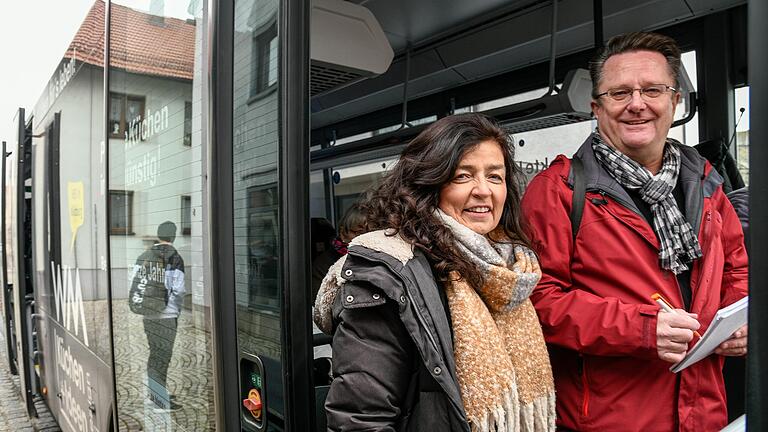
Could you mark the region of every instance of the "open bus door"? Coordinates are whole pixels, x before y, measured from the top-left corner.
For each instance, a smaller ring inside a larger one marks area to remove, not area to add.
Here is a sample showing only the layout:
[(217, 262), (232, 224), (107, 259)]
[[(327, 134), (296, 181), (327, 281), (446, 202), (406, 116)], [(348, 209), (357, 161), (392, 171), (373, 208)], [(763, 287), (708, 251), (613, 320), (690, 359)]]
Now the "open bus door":
[(3, 338), (5, 342), (6, 356), (4, 360), (7, 364), (12, 374), (17, 374), (16, 363), (14, 356), (14, 347), (12, 323), (11, 317), (12, 313), (11, 286), (8, 280), (7, 249), (9, 242), (6, 229), (6, 205), (10, 195), (12, 196), (6, 188), (6, 160), (9, 155), (6, 151), (7, 143), (3, 140), (1, 150), (0, 159), (1, 163), (0, 168), (0, 224), (3, 228), (1, 233), (0, 242), (0, 312), (2, 316), (2, 326)]
[(11, 181), (10, 214), (5, 215), (11, 219), (10, 254), (13, 269), (10, 281), (12, 285), (12, 308), (11, 313), (15, 345), (13, 349), (15, 354), (17, 370), (20, 376), (20, 390), (28, 413), (31, 417), (36, 414), (33, 401), (37, 386), (37, 377), (35, 371), (34, 327), (33, 323), (34, 303), (32, 271), (31, 236), (32, 211), (31, 204), (31, 146), (32, 142), (31, 121), (25, 120), (25, 109), (19, 108), (17, 116), (18, 127), (16, 144), (11, 156)]

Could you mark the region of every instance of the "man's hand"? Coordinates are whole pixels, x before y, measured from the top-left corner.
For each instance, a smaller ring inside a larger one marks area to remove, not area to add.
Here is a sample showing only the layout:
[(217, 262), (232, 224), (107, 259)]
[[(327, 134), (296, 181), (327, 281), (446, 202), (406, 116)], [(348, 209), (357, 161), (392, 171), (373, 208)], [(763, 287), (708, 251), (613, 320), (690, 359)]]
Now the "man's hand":
[(685, 357), (688, 347), (688, 343), (693, 339), (693, 332), (699, 328), (700, 324), (696, 319), (698, 315), (689, 313), (681, 309), (676, 309), (674, 313), (659, 311), (657, 319), (657, 351), (660, 359), (671, 363), (676, 363), (680, 361)]
[(747, 345), (748, 325), (744, 325), (735, 332), (732, 336), (717, 347), (714, 352), (717, 354), (725, 356), (743, 356), (747, 354)]

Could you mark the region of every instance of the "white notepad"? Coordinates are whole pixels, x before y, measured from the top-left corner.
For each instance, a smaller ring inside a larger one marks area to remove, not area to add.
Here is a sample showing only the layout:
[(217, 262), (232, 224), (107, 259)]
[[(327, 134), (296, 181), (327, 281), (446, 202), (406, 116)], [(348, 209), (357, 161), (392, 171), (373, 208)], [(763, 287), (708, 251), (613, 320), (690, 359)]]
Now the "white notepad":
[(736, 302), (719, 310), (699, 342), (694, 345), (688, 352), (685, 359), (669, 368), (674, 374), (701, 360), (709, 355), (723, 342), (729, 338), (734, 332), (747, 323), (748, 313), (748, 296)]

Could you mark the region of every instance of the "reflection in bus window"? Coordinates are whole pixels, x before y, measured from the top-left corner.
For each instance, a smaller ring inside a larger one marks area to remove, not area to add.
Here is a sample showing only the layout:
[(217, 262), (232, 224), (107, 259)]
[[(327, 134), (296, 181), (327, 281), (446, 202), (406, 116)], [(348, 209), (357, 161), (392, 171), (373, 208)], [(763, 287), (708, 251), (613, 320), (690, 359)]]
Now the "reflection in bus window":
[(133, 212), (133, 191), (128, 191), (109, 190), (110, 212), (110, 234), (133, 234), (132, 216)]
[(201, 228), (204, 185), (206, 124), (202, 121), (206, 95), (204, 77), (207, 59), (202, 43), (208, 23), (206, 2), (154, 2), (130, 0), (111, 1), (110, 28), (111, 47), (109, 75), (109, 166), (111, 275), (113, 303), (116, 389), (118, 404), (118, 424), (121, 430), (213, 430), (214, 421), (210, 310), (210, 287), (206, 285), (206, 235)]
[[(263, 365), (265, 380), (260, 384), (265, 392), (266, 408), (266, 420), (270, 427), (281, 431), (284, 413), (282, 377), (281, 308), (282, 289), (280, 277), (280, 238), (286, 234), (281, 233), (280, 197), (278, 192), (279, 112), (277, 82), (280, 72), (278, 54), (278, 36), (277, 29), (279, 2), (272, 0), (235, 0), (234, 5), (234, 63), (232, 80), (234, 84), (232, 113), (233, 123), (233, 175), (231, 179), (234, 193), (234, 265), (238, 352), (241, 359), (258, 357)], [(248, 397), (248, 392), (241, 395), (244, 399)]]

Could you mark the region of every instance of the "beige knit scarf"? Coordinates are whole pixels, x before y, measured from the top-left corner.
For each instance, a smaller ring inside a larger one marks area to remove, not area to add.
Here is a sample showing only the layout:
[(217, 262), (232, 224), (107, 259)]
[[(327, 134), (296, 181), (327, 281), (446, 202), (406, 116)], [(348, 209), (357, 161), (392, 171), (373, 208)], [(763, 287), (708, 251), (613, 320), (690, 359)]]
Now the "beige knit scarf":
[(454, 235), (458, 250), (484, 273), (484, 285), (476, 290), (454, 273), (445, 285), (453, 327), (456, 369), (463, 403), (472, 431), (555, 431), (555, 398), (552, 372), (541, 328), (529, 296), (541, 276), (541, 271), (534, 252), (524, 246), (504, 241), (506, 237), (502, 230), (496, 230), (487, 237), (476, 233), (439, 210), (437, 214)]

